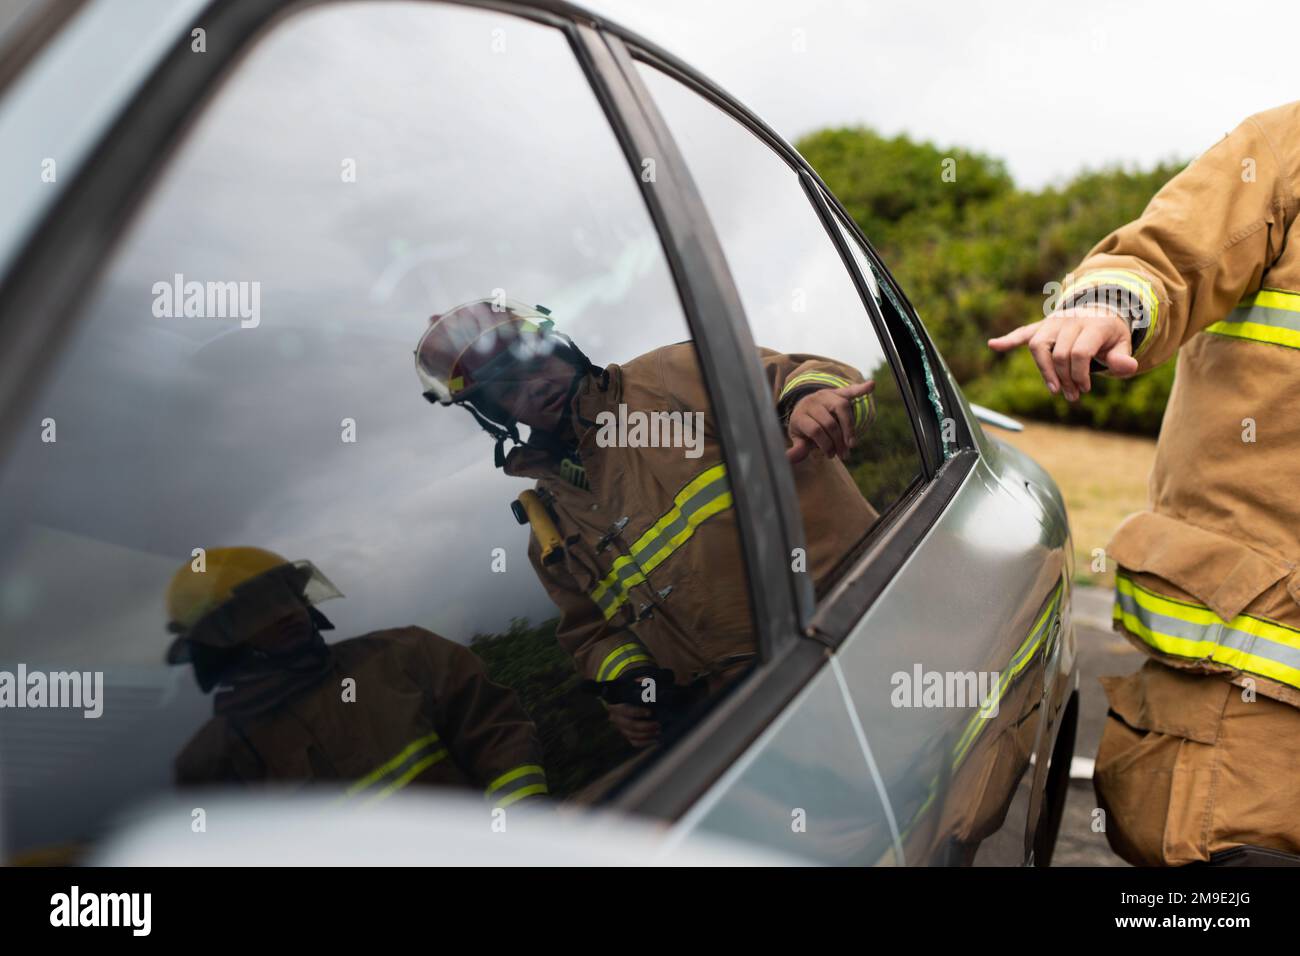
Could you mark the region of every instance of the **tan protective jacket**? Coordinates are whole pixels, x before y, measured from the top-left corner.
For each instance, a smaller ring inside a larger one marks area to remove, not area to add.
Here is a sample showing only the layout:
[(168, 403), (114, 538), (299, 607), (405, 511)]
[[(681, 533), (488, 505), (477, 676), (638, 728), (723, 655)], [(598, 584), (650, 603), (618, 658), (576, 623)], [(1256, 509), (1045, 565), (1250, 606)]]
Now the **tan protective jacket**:
[[(275, 693), (290, 678), (271, 674), (246, 688), (237, 680), (232, 691), (216, 695), (215, 716), (203, 726), (176, 760), (176, 781), (183, 785), (276, 782), (349, 784), (348, 795), (362, 801), (381, 798), (410, 784), (456, 786), (481, 790), (498, 808), (547, 793), (538, 735), (512, 690), (489, 680), (482, 661), (469, 649), (416, 626), (374, 632), (328, 646), (328, 662), (318, 678), (289, 696)], [(345, 699), (343, 680), (353, 679), (354, 700)]]
[(1300, 706), (1300, 413), (1300, 232), (1295, 227), (1300, 199), (1300, 102), (1249, 118), (1157, 192), (1140, 218), (1115, 231), (1096, 246), (1065, 286), (1061, 306), (1122, 291), (1138, 306), (1133, 338), (1140, 370), (1150, 369), (1178, 353), (1175, 385), (1163, 420), (1150, 487), (1151, 509), (1131, 516), (1117, 530), (1107, 552), (1118, 564), (1116, 622), (1138, 645), (1167, 664), (1222, 674), (1280, 700)]
[[(546, 566), (535, 533), (528, 552), (539, 578), (562, 614), (556, 635), (583, 677), (605, 683), (646, 665), (671, 669), (678, 685), (722, 671), (756, 654), (747, 582), (726, 468), (693, 345), (682, 343), (659, 348), (624, 365), (609, 365), (607, 386), (602, 390), (599, 377), (589, 377), (580, 387), (572, 405), (584, 478), (566, 477), (551, 456), (536, 448), (518, 447), (506, 458), (506, 473), (536, 477), (565, 544), (562, 561)], [(808, 545), (806, 569), (819, 582), (867, 531), (877, 516), (841, 462), (813, 454), (793, 467)], [(785, 355), (759, 350), (772, 389), (774, 417), (808, 391), (862, 382), (862, 376), (850, 367), (811, 355)], [(632, 427), (625, 428), (625, 444), (607, 444), (597, 423), (603, 411), (620, 416), (631, 425), (640, 413), (677, 413), (704, 424), (696, 458), (683, 447), (632, 447), (640, 440)], [(870, 403), (865, 396), (855, 401), (855, 418), (861, 431), (870, 421)]]

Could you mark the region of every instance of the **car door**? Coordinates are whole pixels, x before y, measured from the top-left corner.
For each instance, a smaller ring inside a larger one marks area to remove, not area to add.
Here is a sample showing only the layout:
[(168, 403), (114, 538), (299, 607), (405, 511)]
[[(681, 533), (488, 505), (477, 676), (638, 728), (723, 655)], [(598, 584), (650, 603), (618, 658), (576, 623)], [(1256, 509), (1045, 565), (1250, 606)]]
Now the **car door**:
[[(871, 607), (848, 632), (839, 655), (855, 689), (855, 701), (861, 720), (880, 731), (879, 760), (900, 820), (900, 836), (913, 859), (947, 863), (1007, 865), (1034, 859), (1034, 843), (1055, 733), (1072, 687), (1060, 678), (1072, 667), (1072, 652), (1065, 652), (1069, 630), (1068, 526), (1052, 481), (1030, 459), (985, 440), (950, 504)], [(908, 308), (884, 271), (878, 273), (888, 307), (901, 312)], [(966, 417), (973, 432), (979, 428), (954, 387), (955, 409), (948, 414)], [(862, 269), (873, 268), (856, 239), (845, 232)], [(970, 692), (949, 700), (951, 686), (977, 687), (974, 708)], [(941, 679), (945, 689), (931, 701), (927, 691)], [(888, 674), (889, 700), (882, 696)]]
[[(796, 585), (813, 610), (801, 639), (831, 650), (829, 665), (684, 821), (683, 830), (720, 829), (832, 862), (1019, 863), (1028, 858), (1052, 731), (1062, 698), (1057, 682), (1066, 593), (1066, 524), (1045, 474), (984, 440), (910, 306), (840, 209), (795, 155), (754, 118), (675, 60), (632, 40), (635, 72), (657, 115), (677, 145), (719, 238), (756, 342), (837, 359), (831, 367), (865, 369), (875, 380), (873, 421), (846, 466), (876, 514), (832, 576), (814, 582), (792, 561)], [(828, 501), (802, 497), (797, 462), (792, 492), (811, 551), (824, 531)], [(826, 776), (823, 748), (833, 746), (857, 775)], [(851, 736), (833, 716), (837, 690), (849, 711)], [(854, 504), (846, 499), (828, 506), (846, 522)], [(865, 794), (864, 769), (880, 792)]]

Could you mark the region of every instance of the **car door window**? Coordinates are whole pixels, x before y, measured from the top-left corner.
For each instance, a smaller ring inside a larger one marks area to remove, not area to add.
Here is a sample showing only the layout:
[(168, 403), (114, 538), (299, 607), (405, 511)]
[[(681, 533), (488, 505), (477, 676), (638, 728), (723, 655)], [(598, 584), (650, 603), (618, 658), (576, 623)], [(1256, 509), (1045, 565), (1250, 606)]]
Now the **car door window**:
[[(914, 426), (883, 342), (877, 334), (853, 278), (797, 174), (777, 153), (729, 115), (677, 80), (644, 63), (637, 64), (641, 74), (685, 158), (717, 233), (758, 346), (790, 360), (768, 362), (766, 367), (787, 433), (793, 474), (798, 491), (808, 547), (806, 565), (820, 591), (825, 589), (857, 545), (923, 474)], [(875, 274), (867, 271), (864, 279), (871, 295), (880, 296)], [(827, 407), (828, 394), (840, 395), (842, 405)], [(825, 442), (843, 434), (843, 444)]]
[(484, 795), (498, 808), (528, 799), (595, 801), (650, 762), (754, 664), (757, 653), (735, 510), (713, 415), (681, 303), (634, 176), (562, 30), (459, 5), (325, 4), (280, 21), (251, 51), (194, 125), (90, 291), (75, 331), (31, 405), (34, 417), (0, 466), (0, 672), (84, 675), (88, 706), (15, 709), (0, 725), (1, 804), (11, 860), (84, 845), (123, 807), (179, 786), (327, 783), (367, 802), (431, 784)]

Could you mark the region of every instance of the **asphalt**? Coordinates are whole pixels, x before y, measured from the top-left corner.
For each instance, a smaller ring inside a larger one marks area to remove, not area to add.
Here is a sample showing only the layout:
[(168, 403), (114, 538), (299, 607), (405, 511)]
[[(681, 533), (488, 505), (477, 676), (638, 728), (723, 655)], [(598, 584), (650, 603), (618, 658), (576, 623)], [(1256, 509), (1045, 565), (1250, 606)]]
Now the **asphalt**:
[(1097, 805), (1091, 781), (1092, 762), (1099, 744), (1107, 709), (1106, 699), (1099, 681), (1100, 676), (1130, 674), (1141, 665), (1144, 656), (1111, 630), (1112, 591), (1078, 586), (1074, 592), (1074, 615), (1080, 674), (1080, 717), (1070, 784), (1061, 829), (1052, 862), (1054, 866), (1128, 866), (1110, 850), (1103, 832), (1093, 831)]

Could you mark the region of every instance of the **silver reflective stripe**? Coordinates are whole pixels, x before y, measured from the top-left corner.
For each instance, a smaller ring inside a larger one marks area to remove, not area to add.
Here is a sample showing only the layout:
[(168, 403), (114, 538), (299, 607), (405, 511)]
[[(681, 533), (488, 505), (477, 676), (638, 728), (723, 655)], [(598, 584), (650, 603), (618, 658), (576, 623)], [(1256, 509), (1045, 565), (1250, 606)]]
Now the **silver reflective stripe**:
[(605, 657), (597, 671), (596, 680), (602, 682), (615, 680), (630, 663), (636, 662), (653, 663), (652, 659), (644, 647), (639, 643), (632, 640), (618, 647)]
[(682, 505), (678, 516), (666, 526), (652, 530), (651, 536), (639, 540), (631, 551), (632, 560), (617, 569), (614, 576), (614, 584), (620, 590), (624, 589), (629, 578), (643, 570), (643, 565), (649, 563), (649, 559), (666, 549), (673, 550), (672, 540), (687, 531), (690, 517), (720, 497), (730, 492), (729, 485), (725, 478), (712, 482)]
[(690, 540), (698, 526), (715, 515), (730, 508), (732, 501), (725, 465), (719, 463), (700, 472), (674, 496), (672, 507), (641, 534), (628, 550), (614, 561), (611, 569), (589, 594), (607, 620), (628, 600), (630, 588), (647, 580), (648, 574)]
[(1265, 619), (1243, 614), (1226, 623), (1209, 609), (1167, 598), (1143, 588), (1122, 574), (1117, 580), (1115, 618), (1144, 642), (1160, 653), (1195, 661), (1210, 661), (1265, 677), (1300, 689), (1300, 631)]
[(347, 796), (367, 795), (370, 799), (382, 797), (402, 787), (424, 770), (445, 758), (448, 754), (437, 733), (433, 732), (414, 741), (395, 756), (347, 789)]
[(531, 796), (548, 794), (544, 770), (540, 765), (522, 765), (500, 776), (488, 786), (485, 796), (500, 809)]
[(1211, 325), (1205, 330), (1209, 333), (1264, 342), (1300, 349), (1300, 294), (1278, 290), (1265, 289), (1258, 292), (1243, 302), (1224, 319)]

